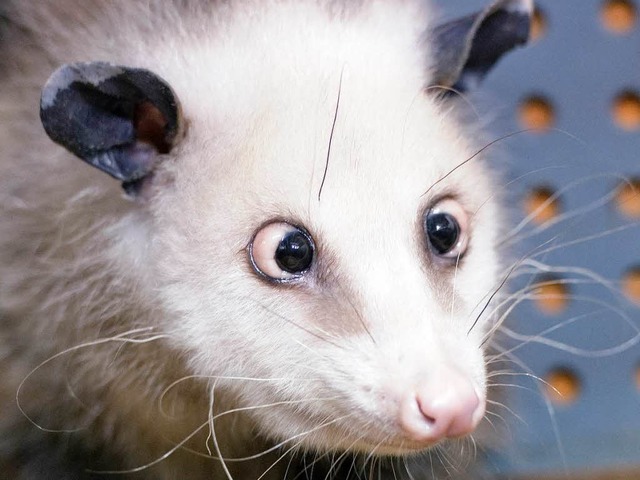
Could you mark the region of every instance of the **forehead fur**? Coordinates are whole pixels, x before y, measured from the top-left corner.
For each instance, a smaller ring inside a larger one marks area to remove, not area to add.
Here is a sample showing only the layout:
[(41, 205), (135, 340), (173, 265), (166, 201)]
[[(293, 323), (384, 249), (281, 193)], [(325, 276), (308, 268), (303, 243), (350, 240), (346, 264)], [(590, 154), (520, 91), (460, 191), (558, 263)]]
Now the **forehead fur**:
[(422, 40), (428, 22), (417, 1), (400, 10), (393, 2), (366, 2), (337, 20), (329, 8), (297, 2), (270, 3), (252, 15), (229, 13), (234, 19), (209, 44), (194, 40), (179, 70), (168, 70), (166, 74), (182, 101), (189, 126), (189, 136), (183, 148), (193, 151), (193, 168), (185, 168), (186, 173), (201, 172), (196, 177), (219, 182), (224, 186), (235, 180), (264, 190), (260, 201), (280, 198), (282, 203), (290, 206), (317, 196), (327, 163), (330, 139), (331, 147), (324, 197), (327, 205), (333, 192), (351, 192), (359, 196), (370, 196), (384, 188), (398, 187), (417, 197), (437, 179), (465, 157), (469, 151), (443, 110), (423, 92), (428, 80), (429, 55)]

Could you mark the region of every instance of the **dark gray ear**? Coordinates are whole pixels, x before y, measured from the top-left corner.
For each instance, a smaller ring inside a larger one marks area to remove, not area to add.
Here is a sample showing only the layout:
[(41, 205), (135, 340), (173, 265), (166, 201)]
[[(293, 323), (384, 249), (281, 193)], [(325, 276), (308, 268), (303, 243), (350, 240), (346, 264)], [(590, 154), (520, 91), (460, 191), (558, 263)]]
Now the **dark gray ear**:
[(40, 114), (43, 125), (50, 138), (83, 160), (123, 182), (125, 188), (137, 182), (153, 170), (159, 154), (167, 153), (171, 148), (179, 132), (180, 110), (176, 96), (166, 82), (148, 70), (129, 68), (101, 62), (69, 64), (62, 66), (50, 77), (42, 91)]
[(432, 43), (435, 62), (432, 85), (452, 87), (459, 91), (464, 91), (477, 85), (500, 57), (515, 47), (527, 43), (533, 9), (533, 0), (498, 0), (483, 11), (445, 23), (436, 27), (428, 38)]

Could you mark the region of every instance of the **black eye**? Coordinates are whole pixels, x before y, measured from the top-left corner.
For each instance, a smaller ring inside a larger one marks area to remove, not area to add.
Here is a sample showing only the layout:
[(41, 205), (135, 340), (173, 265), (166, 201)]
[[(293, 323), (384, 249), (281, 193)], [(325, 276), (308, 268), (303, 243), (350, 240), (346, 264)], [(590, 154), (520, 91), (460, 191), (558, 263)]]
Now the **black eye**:
[(310, 267), (313, 255), (313, 248), (307, 235), (306, 235), (299, 230), (288, 232), (280, 242), (275, 253), (275, 260), (278, 266), (283, 270), (289, 273), (295, 274), (305, 271)]
[(452, 199), (447, 199), (440, 202), (430, 209), (426, 216), (424, 226), (430, 247), (435, 254), (442, 257), (451, 258), (456, 258), (461, 256), (465, 253), (468, 243), (468, 217), (461, 205), (456, 201)]
[(314, 245), (310, 236), (301, 229), (285, 222), (274, 222), (261, 228), (254, 237), (249, 250), (252, 264), (258, 273), (275, 280), (290, 280), (302, 276), (312, 265), (314, 254)]
[(453, 215), (446, 213), (432, 213), (427, 216), (426, 229), (430, 243), (438, 254), (443, 255), (447, 253), (455, 247), (458, 242), (460, 232), (460, 228), (457, 221)]

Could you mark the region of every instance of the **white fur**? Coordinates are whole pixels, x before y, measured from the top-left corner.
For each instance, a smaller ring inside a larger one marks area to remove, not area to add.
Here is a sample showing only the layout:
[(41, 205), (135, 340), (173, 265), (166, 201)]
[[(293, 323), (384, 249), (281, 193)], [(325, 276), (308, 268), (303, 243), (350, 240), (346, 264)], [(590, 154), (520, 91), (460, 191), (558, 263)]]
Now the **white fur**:
[[(217, 438), (225, 457), (245, 457), (291, 437), (301, 449), (406, 454), (395, 417), (400, 394), (443, 364), (463, 372), (484, 392), (486, 383), (481, 340), (490, 320), (486, 318), (467, 336), (480, 305), (497, 285), (498, 262), (495, 247), (499, 214), (493, 202), (490, 179), (479, 160), (469, 163), (423, 194), (476, 149), (447, 108), (425, 93), (430, 53), (421, 41), (431, 15), (418, 1), (401, 0), (324, 5), (320, 2), (275, 1), (177, 7), (158, 2), (106, 2), (79, 6), (69, 2), (8, 6), (12, 16), (36, 33), (36, 46), (29, 46), (17, 30), (15, 46), (6, 47), (15, 66), (0, 81), (0, 189), (2, 193), (0, 229), (0, 303), (7, 319), (0, 342), (7, 404), (20, 381), (40, 362), (62, 350), (141, 327), (165, 338), (140, 345), (113, 343), (74, 351), (70, 365), (62, 357), (43, 366), (43, 377), (29, 377), (39, 398), (22, 396), (23, 408), (42, 426), (56, 429), (88, 424), (95, 443), (105, 442), (126, 456), (129, 468), (153, 461), (208, 418), (210, 388), (214, 385), (214, 410), (290, 402), (233, 416), (233, 422), (215, 422)], [(47, 140), (36, 119), (39, 89), (56, 65), (94, 60), (150, 69), (167, 81), (180, 100), (186, 125), (184, 137), (161, 164), (145, 203), (124, 199), (116, 183)], [(310, 280), (292, 288), (266, 284), (252, 271), (245, 250), (258, 226), (275, 217), (306, 226), (330, 264), (324, 281)], [(438, 196), (455, 194), (471, 217), (471, 248), (454, 277), (437, 264), (425, 264), (419, 217)], [(157, 466), (153, 478), (171, 478), (176, 471), (190, 471), (190, 478), (224, 478), (218, 463), (201, 463), (188, 453), (178, 452)], [(176, 380), (192, 375), (168, 392), (166, 400), (181, 412), (174, 421), (157, 413), (161, 393)], [(326, 180), (318, 200), (341, 76), (340, 104)], [(248, 479), (265, 467), (229, 463), (234, 479)], [(22, 416), (5, 408), (0, 415), (0, 428), (20, 423)], [(66, 376), (84, 407), (78, 407), (66, 390)], [(203, 452), (203, 437), (190, 446)]]

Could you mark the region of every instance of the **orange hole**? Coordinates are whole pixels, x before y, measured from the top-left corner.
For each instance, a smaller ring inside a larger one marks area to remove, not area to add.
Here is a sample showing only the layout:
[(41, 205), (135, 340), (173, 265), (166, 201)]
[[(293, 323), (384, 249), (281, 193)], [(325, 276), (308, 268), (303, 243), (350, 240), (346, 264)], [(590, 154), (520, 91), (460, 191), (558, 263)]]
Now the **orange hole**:
[(579, 397), (581, 389), (580, 381), (575, 373), (569, 369), (565, 368), (559, 368), (549, 372), (545, 379), (548, 385), (546, 387), (548, 397), (554, 404), (561, 405), (569, 405), (575, 402)]
[(558, 198), (554, 198), (555, 193), (550, 189), (546, 187), (538, 187), (529, 192), (524, 201), (524, 208), (526, 215), (531, 217), (534, 222), (538, 224), (543, 224), (557, 217), (560, 213), (560, 203)]
[(636, 219), (640, 217), (640, 179), (635, 179), (625, 182), (618, 188), (615, 199), (616, 208), (623, 214), (628, 217)]
[(548, 130), (555, 124), (555, 111), (553, 106), (549, 100), (544, 97), (537, 95), (533, 95), (523, 100), (519, 107), (519, 119), (524, 128), (530, 129), (541, 132)]
[(640, 305), (640, 267), (634, 267), (627, 272), (624, 276), (622, 280), (622, 288), (625, 295), (631, 300), (636, 303)]
[(534, 10), (531, 26), (530, 35), (531, 41), (536, 41), (542, 38), (546, 32), (548, 24), (546, 16), (544, 12), (537, 7)]
[(537, 307), (541, 312), (551, 315), (558, 314), (567, 308), (569, 301), (569, 291), (566, 285), (562, 283), (562, 279), (551, 277), (546, 277), (539, 280), (534, 286), (534, 296)]
[(636, 9), (633, 3), (629, 0), (606, 0), (602, 5), (600, 14), (602, 23), (605, 28), (611, 32), (617, 34), (623, 34), (629, 32), (634, 26), (636, 22)]
[(612, 115), (615, 122), (619, 127), (627, 131), (631, 131), (640, 129), (640, 96), (635, 91), (624, 91), (615, 98), (612, 107)]

